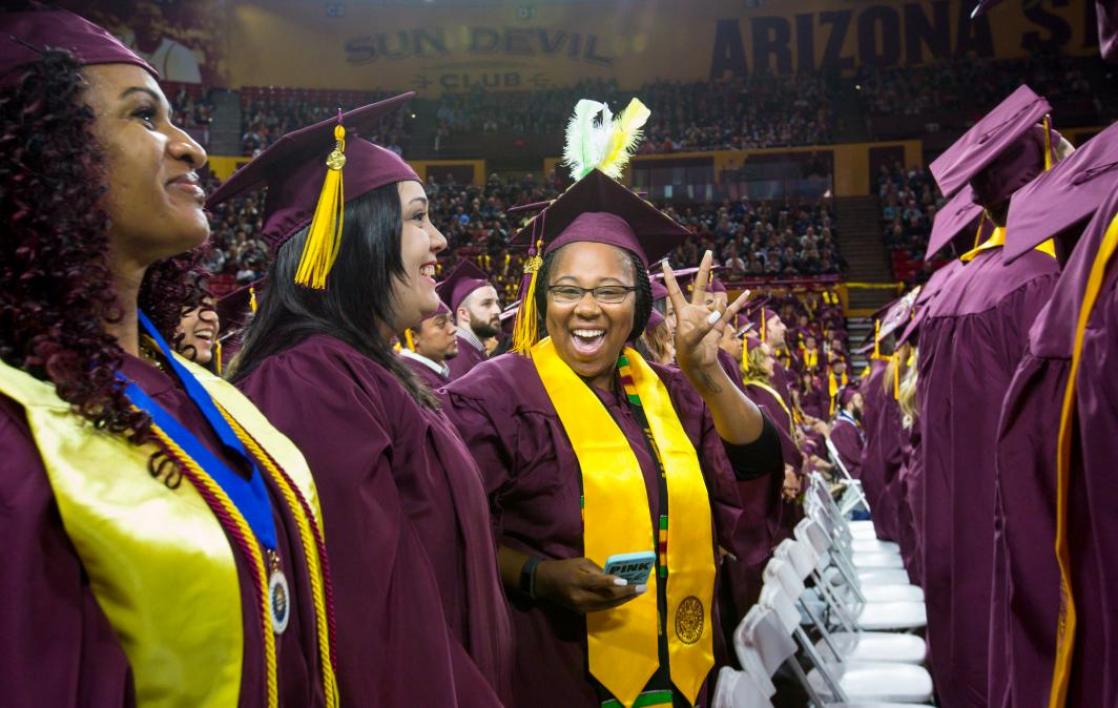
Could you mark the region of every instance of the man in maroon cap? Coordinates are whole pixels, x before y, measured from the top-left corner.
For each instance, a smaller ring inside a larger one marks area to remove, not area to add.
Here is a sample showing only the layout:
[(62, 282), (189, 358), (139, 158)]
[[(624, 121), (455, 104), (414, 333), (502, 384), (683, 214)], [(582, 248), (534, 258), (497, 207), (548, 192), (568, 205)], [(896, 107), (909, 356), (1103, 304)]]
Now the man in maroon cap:
[(490, 282), (487, 274), (469, 260), (463, 260), (438, 285), (437, 292), (450, 309), (457, 325), (458, 355), (449, 363), (451, 380), (458, 379), (487, 358), (484, 340), (501, 335), (501, 307), (496, 289)]
[(998, 410), (1025, 349), (1029, 327), (1048, 298), (1060, 269), (1050, 249), (1034, 250), (1010, 264), (1004, 259), (1005, 225), (1011, 196), (1059, 160), (1060, 139), (1049, 127), (1050, 104), (1026, 86), (1021, 86), (929, 166), (944, 195), (953, 196), (968, 185), (994, 227), (988, 239), (960, 258), (960, 266), (920, 314), (918, 390), (924, 477), (923, 558), (931, 665), (943, 703), (954, 706), (988, 706), (988, 651), (993, 563), (994, 476)]
[(459, 353), (459, 344), (455, 325), (449, 309), (444, 303), (440, 302), (439, 309), (433, 317), (425, 318), (417, 328), (407, 330), (401, 340), (400, 355), (410, 367), (429, 388), (436, 390), (451, 380), (449, 364)]

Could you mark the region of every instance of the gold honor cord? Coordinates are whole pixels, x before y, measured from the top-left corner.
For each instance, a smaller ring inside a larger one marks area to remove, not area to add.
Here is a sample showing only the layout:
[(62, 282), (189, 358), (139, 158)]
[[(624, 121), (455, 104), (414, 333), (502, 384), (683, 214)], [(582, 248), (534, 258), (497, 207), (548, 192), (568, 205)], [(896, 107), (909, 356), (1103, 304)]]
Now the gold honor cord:
[(1082, 350), (1088, 322), (1098, 298), (1109, 263), (1118, 245), (1118, 216), (1114, 216), (1093, 261), (1077, 320), (1070, 368), (1061, 410), (1057, 452), (1057, 486), (1055, 550), (1060, 572), (1060, 605), (1058, 619), (1055, 663), (1049, 701), (1050, 708), (1063, 708), (1066, 703), (1074, 650), (1077, 619), (1071, 576), (1071, 563), (1068, 536), (1068, 503), (1073, 426), (1075, 421), (1077, 380), (1082, 360)]

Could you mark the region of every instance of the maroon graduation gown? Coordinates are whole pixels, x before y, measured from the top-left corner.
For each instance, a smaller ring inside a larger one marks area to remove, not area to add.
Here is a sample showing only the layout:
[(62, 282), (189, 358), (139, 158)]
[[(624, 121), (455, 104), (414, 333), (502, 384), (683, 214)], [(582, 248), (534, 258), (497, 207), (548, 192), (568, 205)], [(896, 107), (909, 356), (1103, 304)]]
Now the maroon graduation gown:
[(401, 360), (433, 391), (449, 383), (449, 379), (445, 378), (424, 363), (409, 357), (401, 356)]
[(860, 387), (864, 402), (863, 425), (866, 440), (860, 464), (862, 484), (869, 502), (876, 535), (879, 539), (895, 541), (898, 535), (897, 526), (898, 505), (901, 497), (897, 477), (903, 462), (902, 446), (906, 435), (902, 429), (900, 408), (892, 394), (892, 381), (886, 379), (889, 371), (886, 361), (876, 360), (871, 365), (871, 372)]
[(458, 355), (447, 362), (451, 373), (450, 379), (454, 380), (462, 377), (480, 363), (487, 359), (486, 353), (476, 347), (472, 341), (460, 335), (457, 335), (458, 345)]
[(855, 479), (861, 479), (861, 461), (863, 449), (865, 445), (863, 432), (860, 427), (841, 416), (836, 418), (832, 425), (830, 438), (846, 471)]
[[(451, 679), (446, 671), (436, 671), (424, 657), (446, 655), (448, 626), (451, 644), (461, 644), (491, 687), (504, 696), (512, 662), (511, 627), (499, 580), (488, 507), (479, 472), (457, 434), (441, 413), (420, 407), (390, 372), (340, 340), (317, 334), (262, 362), (239, 384), (276, 426), (298, 445), (308, 460), (321, 500), (334, 579), (341, 680), (350, 705), (394, 704), (434, 705), (417, 696)], [(492, 705), (496, 702), (489, 687), (475, 684), (455, 687), (458, 704)]]
[[(64, 528), (45, 469), (20, 405), (0, 394), (0, 510), (0, 534), (6, 541), (0, 545), (0, 682), (3, 705), (105, 707), (135, 705), (132, 671), (114, 630), (96, 600), (80, 560)], [(280, 556), (290, 585), (292, 613), (287, 629), (276, 641), (280, 706), (324, 706), (313, 602), (297, 526), (278, 500), (282, 498), (268, 482), (276, 524)], [(175, 379), (126, 354), (122, 371), (235, 470), (240, 468), (240, 461), (227, 455), (211, 427)], [(230, 539), (238, 569), (245, 637), (240, 706), (266, 706), (266, 684), (258, 604), (248, 559), (242, 558), (236, 542)], [(165, 599), (168, 612), (178, 609), (174, 596)], [(138, 483), (153, 483), (146, 477)]]
[(902, 450), (903, 463), (898, 475), (900, 486), (900, 500), (898, 504), (898, 516), (897, 539), (905, 568), (912, 583), (923, 587), (922, 548), (919, 530), (922, 526), (923, 515), (922, 461), (919, 451), (919, 424), (913, 423), (912, 427), (904, 431)]
[(1028, 329), (1051, 293), (1059, 269), (1056, 260), (1035, 250), (1006, 266), (1000, 247), (984, 251), (958, 270), (930, 301), (920, 329), (918, 386), (924, 473), (923, 563), (932, 667), (943, 704), (953, 706), (987, 706), (988, 650), (993, 560), (994, 476), (998, 414), (1015, 369), (1024, 355)]
[[(991, 653), (990, 668), (991, 705), (1024, 707), (1049, 694), (1054, 663), (1060, 575), (1054, 552), (1056, 500), (1056, 453), (1061, 407), (1070, 366), (1077, 316), (1090, 269), (1113, 210), (1089, 225), (1073, 251), (1048, 303), (1030, 330), (1028, 350), (1019, 365), (1003, 407), (997, 452), (998, 532), (991, 652), (1000, 647), (1004, 660), (1000, 667)], [(1118, 417), (1113, 403), (1118, 399), (1118, 379), (1113, 375), (1118, 362), (1118, 272), (1112, 260), (1088, 323), (1077, 386), (1076, 427), (1073, 435), (1068, 495), (1068, 541), (1072, 571), (1071, 582), (1077, 613), (1077, 628), (1067, 706), (1118, 705), (1118, 654), (1114, 618), (1118, 616), (1118, 602), (1114, 598), (1118, 554), (1114, 518), (1118, 503), (1113, 476), (1118, 467)]]
[[(583, 557), (580, 499), (581, 474), (577, 458), (530, 358), (508, 353), (485, 362), (466, 377), (453, 382), (442, 390), (447, 415), (455, 422), (482, 470), (498, 523), (501, 542), (511, 547), (549, 560)], [(585, 618), (562, 608), (516, 596), (511, 602), (518, 647), (514, 680), (515, 706), (567, 708), (600, 705), (594, 684), (588, 677)], [(689, 438), (695, 446), (711, 494), (715, 542), (735, 554), (741, 562), (752, 563), (769, 552), (766, 525), (762, 518), (748, 518), (741, 507), (725, 444), (718, 436), (705, 404), (680, 371), (650, 364), (665, 384)], [(597, 393), (630, 442), (648, 484), (651, 518), (658, 516), (657, 469), (623, 393)], [(719, 632), (715, 632), (716, 661), (725, 657), (725, 648), (719, 646)], [(743, 530), (752, 530), (752, 543), (742, 543), (749, 535)]]

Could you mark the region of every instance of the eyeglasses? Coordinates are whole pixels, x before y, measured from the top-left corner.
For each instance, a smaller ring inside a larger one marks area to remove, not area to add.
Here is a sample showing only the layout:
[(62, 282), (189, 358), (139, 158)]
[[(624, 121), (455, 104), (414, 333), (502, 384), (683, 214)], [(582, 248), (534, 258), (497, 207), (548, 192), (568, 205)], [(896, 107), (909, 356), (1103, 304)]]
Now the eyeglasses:
[(574, 304), (580, 302), (585, 294), (590, 293), (595, 301), (601, 304), (619, 304), (625, 301), (629, 294), (636, 291), (636, 287), (630, 286), (602, 286), (595, 288), (586, 288), (570, 285), (557, 285), (548, 287), (548, 291), (557, 304)]

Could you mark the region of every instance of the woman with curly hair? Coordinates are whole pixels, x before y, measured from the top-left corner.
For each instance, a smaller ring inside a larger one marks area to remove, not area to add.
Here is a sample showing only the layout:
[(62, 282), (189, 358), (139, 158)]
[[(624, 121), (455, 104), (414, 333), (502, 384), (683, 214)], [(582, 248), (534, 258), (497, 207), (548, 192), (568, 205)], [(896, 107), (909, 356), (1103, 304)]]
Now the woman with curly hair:
[(6, 229), (0, 248), (0, 532), (5, 541), (0, 552), (0, 684), (5, 705), (149, 705), (336, 706), (329, 587), (314, 487), (301, 454), (234, 388), (174, 354), (167, 343), (184, 312), (199, 305), (203, 294), (194, 272), (197, 250), (210, 235), (197, 173), (207, 160), (204, 150), (174, 124), (154, 70), (102, 29), (73, 14), (30, 5), (0, 13), (0, 218)]

